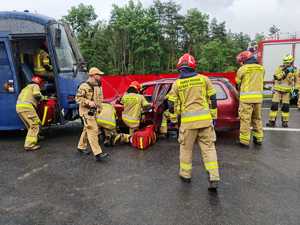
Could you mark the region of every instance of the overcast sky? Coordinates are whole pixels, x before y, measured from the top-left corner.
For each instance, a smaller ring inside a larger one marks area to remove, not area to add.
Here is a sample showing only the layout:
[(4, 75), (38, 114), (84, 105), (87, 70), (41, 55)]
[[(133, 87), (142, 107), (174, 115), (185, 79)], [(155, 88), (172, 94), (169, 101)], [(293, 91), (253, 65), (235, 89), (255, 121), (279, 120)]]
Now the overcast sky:
[[(300, 17), (300, 0), (174, 0), (183, 7), (182, 14), (189, 8), (196, 8), (210, 15), (210, 18), (216, 17), (220, 22), (225, 20), (227, 29), (230, 29), (234, 32), (243, 32), (251, 35), (252, 37), (255, 33), (262, 32), (268, 35), (268, 29), (274, 24), (280, 28), (282, 32), (289, 32), (293, 33), (297, 32), (300, 36), (300, 25), (298, 21)], [(22, 10), (27, 9), (33, 12), (37, 12), (43, 14), (56, 18), (66, 15), (71, 6), (75, 6), (81, 3), (93, 5), (99, 18), (108, 20), (109, 18), (112, 4), (116, 4), (121, 6), (127, 3), (127, 0), (1, 0), (0, 7), (1, 10)], [(152, 4), (152, 0), (141, 0), (144, 6), (148, 6)]]

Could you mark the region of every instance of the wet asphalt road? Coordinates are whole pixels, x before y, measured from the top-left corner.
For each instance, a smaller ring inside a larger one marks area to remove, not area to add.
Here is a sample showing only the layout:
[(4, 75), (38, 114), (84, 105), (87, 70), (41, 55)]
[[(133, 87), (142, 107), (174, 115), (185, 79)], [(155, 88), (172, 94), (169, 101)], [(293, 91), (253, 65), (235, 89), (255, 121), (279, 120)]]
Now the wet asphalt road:
[[(0, 137), (0, 225), (7, 225), (104, 225), (108, 224), (121, 225), (173, 225), (207, 224), (211, 225), (232, 224), (278, 224), (282, 225), (300, 224), (300, 132), (284, 131), (265, 131), (265, 144), (259, 148), (242, 149), (233, 144), (236, 133), (221, 133), (218, 138), (217, 147), (221, 170), (222, 181), (218, 193), (211, 193), (207, 191), (207, 181), (198, 149), (195, 148), (193, 163), (193, 180), (191, 184), (181, 183), (177, 176), (178, 170), (178, 145), (175, 140), (160, 140), (155, 146), (144, 152), (138, 151), (128, 146), (119, 146), (112, 149), (105, 148), (112, 156), (111, 160), (105, 163), (96, 163), (91, 156), (81, 156), (75, 150), (80, 132), (80, 126), (74, 125), (63, 128), (53, 128), (42, 143), (43, 148), (39, 151), (30, 153), (24, 152), (22, 148), (24, 136), (23, 132), (2, 133)], [(296, 128), (300, 128), (300, 112), (293, 110), (290, 126)]]

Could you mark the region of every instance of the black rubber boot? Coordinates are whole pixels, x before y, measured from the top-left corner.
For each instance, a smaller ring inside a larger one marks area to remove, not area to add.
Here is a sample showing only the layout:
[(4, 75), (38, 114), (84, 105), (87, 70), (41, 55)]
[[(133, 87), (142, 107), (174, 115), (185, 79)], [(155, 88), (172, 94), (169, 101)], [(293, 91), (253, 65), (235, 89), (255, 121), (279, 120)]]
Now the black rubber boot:
[(218, 186), (219, 182), (220, 181), (209, 181), (208, 190), (211, 191), (217, 191)]
[(253, 143), (256, 145), (262, 145), (262, 142), (259, 142), (256, 137), (253, 136)]
[(187, 183), (191, 183), (191, 178), (187, 178), (179, 175), (180, 179), (184, 182)]
[(282, 121), (282, 127), (284, 128), (288, 128), (288, 122), (286, 121)]
[(82, 154), (87, 155), (88, 155), (92, 152), (89, 150), (85, 149), (81, 149), (77, 148), (77, 151)]
[(274, 129), (275, 125), (275, 121), (270, 121), (265, 125), (268, 127), (273, 127)]
[(99, 162), (104, 161), (104, 160), (109, 158), (110, 155), (107, 153), (102, 153), (104, 152), (101, 153), (97, 155), (95, 155), (95, 158), (97, 162)]

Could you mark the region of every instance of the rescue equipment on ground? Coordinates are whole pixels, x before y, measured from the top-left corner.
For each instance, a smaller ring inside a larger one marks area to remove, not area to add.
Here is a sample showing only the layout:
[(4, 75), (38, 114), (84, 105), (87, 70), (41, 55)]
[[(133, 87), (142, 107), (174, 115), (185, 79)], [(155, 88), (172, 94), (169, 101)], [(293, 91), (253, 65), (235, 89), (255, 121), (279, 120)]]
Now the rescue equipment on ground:
[(156, 142), (157, 138), (156, 139), (155, 126), (153, 125), (148, 125), (148, 126), (142, 129), (135, 132), (134, 133), (131, 139), (131, 145), (136, 148), (140, 150), (145, 150)]

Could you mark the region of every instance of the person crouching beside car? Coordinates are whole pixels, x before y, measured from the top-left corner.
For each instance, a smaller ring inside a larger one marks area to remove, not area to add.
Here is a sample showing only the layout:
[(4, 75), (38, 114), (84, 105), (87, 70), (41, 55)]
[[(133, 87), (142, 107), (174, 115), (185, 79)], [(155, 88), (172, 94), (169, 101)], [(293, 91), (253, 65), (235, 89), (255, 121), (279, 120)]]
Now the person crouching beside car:
[(129, 135), (131, 135), (139, 128), (141, 117), (143, 107), (144, 108), (150, 107), (151, 105), (140, 92), (141, 87), (139, 83), (137, 81), (133, 81), (129, 86), (129, 87), (125, 95), (122, 98), (120, 103), (124, 105), (124, 109), (122, 113), (122, 119), (125, 124), (129, 129)]

